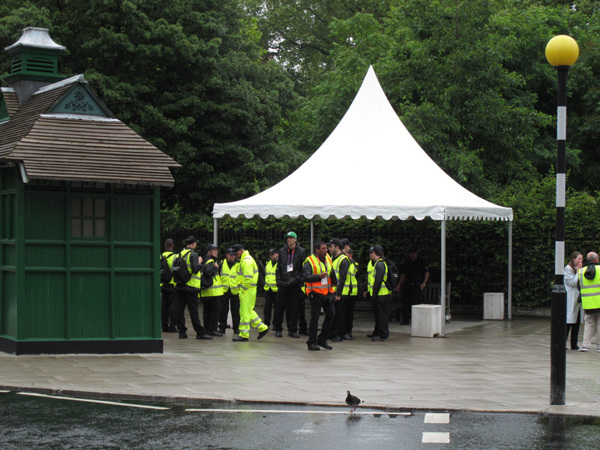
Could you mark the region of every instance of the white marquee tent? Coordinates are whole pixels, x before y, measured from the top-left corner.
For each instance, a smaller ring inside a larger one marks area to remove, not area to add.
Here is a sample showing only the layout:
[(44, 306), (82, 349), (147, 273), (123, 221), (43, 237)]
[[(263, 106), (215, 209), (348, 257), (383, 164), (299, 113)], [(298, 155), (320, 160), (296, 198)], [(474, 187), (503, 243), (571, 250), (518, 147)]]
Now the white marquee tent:
[[(311, 240), (313, 219), (341, 219), (345, 218), (390, 219), (405, 220), (412, 217), (419, 220), (428, 217), (442, 222), (442, 311), (445, 311), (445, 221), (450, 220), (492, 220), (509, 221), (509, 264), (508, 311), (510, 319), (512, 282), (511, 278), (512, 209), (495, 205), (475, 195), (453, 180), (427, 155), (406, 129), (390, 104), (371, 66), (359, 91), (342, 120), (323, 144), (304, 164), (282, 181), (261, 193), (239, 201), (214, 205), (213, 214), (215, 222), (215, 244), (218, 236), (218, 219), (226, 216), (235, 217), (243, 216), (247, 217), (304, 218), (311, 220)], [(331, 175), (335, 173), (362, 173), (367, 183), (344, 183), (340, 189), (340, 178)]]

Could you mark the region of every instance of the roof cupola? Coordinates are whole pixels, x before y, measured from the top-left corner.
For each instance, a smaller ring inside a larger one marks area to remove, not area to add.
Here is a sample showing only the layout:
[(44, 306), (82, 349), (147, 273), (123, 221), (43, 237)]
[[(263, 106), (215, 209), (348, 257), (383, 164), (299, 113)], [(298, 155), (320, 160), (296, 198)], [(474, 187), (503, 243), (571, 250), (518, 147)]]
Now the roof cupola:
[(67, 48), (53, 41), (46, 28), (29, 27), (24, 29), (22, 34), (18, 41), (4, 49), (11, 58), (11, 73), (4, 80), (18, 91), (20, 105), (29, 98), (36, 90), (45, 85), (64, 79), (65, 77), (58, 74), (58, 55)]

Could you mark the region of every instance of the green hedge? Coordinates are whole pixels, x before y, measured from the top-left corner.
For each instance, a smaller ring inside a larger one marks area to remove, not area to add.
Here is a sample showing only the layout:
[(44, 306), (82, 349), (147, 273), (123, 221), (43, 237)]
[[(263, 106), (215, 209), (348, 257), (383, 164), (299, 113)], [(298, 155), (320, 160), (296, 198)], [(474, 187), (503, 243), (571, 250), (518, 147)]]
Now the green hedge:
[[(523, 307), (548, 307), (554, 279), (555, 191), (555, 176), (551, 174), (544, 178), (514, 185), (489, 200), (513, 208), (513, 305)], [(447, 280), (452, 283), (452, 304), (466, 311), (480, 312), (484, 292), (507, 292), (508, 222), (450, 221), (447, 225)], [(388, 221), (354, 220), (315, 220), (315, 239), (350, 238), (359, 264), (364, 268), (368, 260), (368, 248), (376, 243), (383, 246), (387, 256), (399, 264), (405, 259), (408, 248), (415, 245), (421, 249), (421, 255), (429, 264), (433, 281), (440, 281), (440, 221), (426, 220)], [(268, 260), (268, 248), (280, 248), (285, 242), (283, 237), (290, 229), (298, 233), (300, 246), (310, 247), (310, 221), (302, 219), (225, 219), (218, 220), (220, 251), (240, 241), (256, 257), (264, 262)], [(575, 250), (585, 253), (598, 250), (599, 222), (598, 193), (578, 192), (570, 190), (567, 194), (565, 257)], [(163, 210), (162, 215), (162, 238), (172, 237), (180, 244), (188, 234), (194, 234), (205, 244), (213, 241), (213, 217), (189, 214), (176, 210)]]

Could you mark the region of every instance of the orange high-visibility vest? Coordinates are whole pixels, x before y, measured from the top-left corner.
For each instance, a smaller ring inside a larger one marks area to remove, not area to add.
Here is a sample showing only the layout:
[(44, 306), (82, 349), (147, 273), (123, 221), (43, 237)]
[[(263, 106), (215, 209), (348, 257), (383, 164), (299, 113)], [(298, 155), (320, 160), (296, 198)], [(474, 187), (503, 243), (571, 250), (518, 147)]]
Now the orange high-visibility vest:
[(322, 284), (321, 280), (314, 282), (306, 283), (306, 291), (307, 295), (313, 292), (323, 295), (327, 295), (335, 291), (330, 275), (332, 268), (331, 258), (327, 254), (326, 263), (321, 262), (314, 254), (308, 257), (305, 262), (307, 261), (311, 264), (313, 273), (315, 275), (319, 275), (323, 273), (327, 273), (327, 284)]

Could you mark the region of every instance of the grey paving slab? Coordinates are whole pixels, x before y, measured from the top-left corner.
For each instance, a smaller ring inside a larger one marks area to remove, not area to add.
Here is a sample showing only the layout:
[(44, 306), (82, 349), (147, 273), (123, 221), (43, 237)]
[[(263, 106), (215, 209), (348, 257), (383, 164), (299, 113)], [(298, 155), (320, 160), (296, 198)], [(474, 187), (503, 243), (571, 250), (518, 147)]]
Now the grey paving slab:
[(230, 329), (225, 336), (211, 341), (179, 340), (176, 334), (164, 334), (164, 353), (148, 355), (52, 355), (18, 356), (0, 353), (0, 389), (46, 390), (86, 394), (144, 396), (155, 398), (206, 399), (230, 401), (252, 401), (342, 405), (347, 389), (365, 399), (365, 406), (392, 408), (491, 411), (543, 412), (600, 416), (600, 354), (596, 352), (583, 353), (567, 350), (566, 406), (550, 406), (550, 323), (548, 319), (514, 319), (510, 321), (454, 320), (446, 326), (446, 338), (416, 338), (410, 336), (410, 327), (391, 323), (391, 339), (384, 343), (373, 343), (364, 336), (373, 328), (370, 318), (364, 317), (356, 321), (354, 334), (357, 340), (333, 344), (334, 351), (307, 352), (305, 339), (276, 338), (272, 333), (259, 342), (254, 333), (250, 342), (233, 343)]

